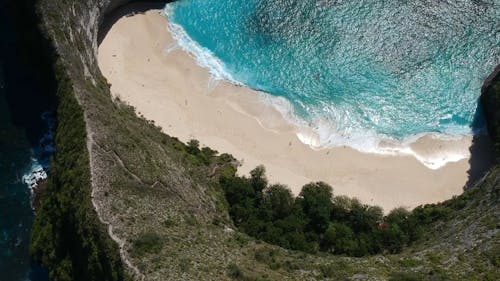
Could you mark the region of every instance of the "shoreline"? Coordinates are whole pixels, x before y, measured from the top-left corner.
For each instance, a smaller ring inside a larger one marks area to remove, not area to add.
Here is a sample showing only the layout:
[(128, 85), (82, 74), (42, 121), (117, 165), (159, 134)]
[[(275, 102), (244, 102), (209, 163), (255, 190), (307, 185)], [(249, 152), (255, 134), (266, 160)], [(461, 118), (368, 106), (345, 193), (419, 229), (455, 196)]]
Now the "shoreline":
[[(408, 136), (401, 140), (394, 139), (388, 136), (382, 136), (374, 132), (367, 131), (355, 136), (343, 136), (336, 134), (331, 135), (330, 124), (321, 120), (312, 123), (308, 123), (295, 115), (291, 103), (285, 98), (273, 95), (250, 87), (236, 80), (224, 68), (223, 64), (211, 51), (206, 49), (190, 38), (181, 26), (168, 20), (172, 8), (168, 5), (163, 9), (163, 13), (167, 18), (169, 32), (176, 42), (167, 48), (168, 51), (180, 48), (194, 58), (198, 66), (204, 68), (212, 75), (209, 87), (221, 82), (250, 89), (260, 100), (265, 106), (270, 105), (278, 112), (285, 121), (294, 127), (297, 138), (312, 149), (317, 150), (329, 149), (341, 147), (348, 147), (363, 153), (368, 153), (386, 156), (413, 156), (428, 168), (435, 170), (440, 168), (449, 163), (457, 162), (470, 157), (469, 148), (472, 138), (477, 137), (481, 138), (484, 134), (481, 129), (480, 134), (474, 133), (462, 135), (449, 135), (438, 132), (426, 132)], [(260, 123), (259, 116), (242, 110), (242, 113), (251, 115)], [(326, 141), (323, 136), (321, 128), (326, 128)], [(267, 129), (266, 125), (261, 122), (261, 126)], [(445, 145), (448, 149), (440, 149)], [(427, 143), (423, 148), (421, 143)], [(332, 136), (335, 141), (332, 145)]]
[[(99, 47), (99, 65), (103, 74), (111, 85), (112, 95), (135, 107), (139, 115), (154, 121), (164, 132), (185, 142), (194, 138), (204, 145), (221, 152), (229, 153), (242, 162), (242, 166), (238, 169), (238, 174), (246, 174), (258, 165), (265, 165), (269, 182), (286, 184), (296, 196), (304, 184), (313, 181), (324, 181), (333, 187), (335, 195), (346, 195), (359, 198), (362, 202), (382, 206), (386, 212), (400, 206), (411, 208), (421, 204), (443, 201), (461, 193), (469, 177), (470, 166), (468, 158), (453, 162), (434, 170), (426, 167), (413, 156), (405, 155), (393, 156), (363, 153), (348, 147), (313, 149), (298, 139), (296, 127), (291, 124), (271, 105), (263, 102), (259, 92), (224, 81), (214, 81), (208, 71), (198, 65), (195, 59), (180, 48), (173, 38), (162, 10), (155, 10), (120, 18), (111, 28)], [(411, 145), (421, 153), (443, 157), (442, 153), (455, 149), (468, 151), (473, 141), (472, 135), (459, 141), (433, 140), (430, 136)]]

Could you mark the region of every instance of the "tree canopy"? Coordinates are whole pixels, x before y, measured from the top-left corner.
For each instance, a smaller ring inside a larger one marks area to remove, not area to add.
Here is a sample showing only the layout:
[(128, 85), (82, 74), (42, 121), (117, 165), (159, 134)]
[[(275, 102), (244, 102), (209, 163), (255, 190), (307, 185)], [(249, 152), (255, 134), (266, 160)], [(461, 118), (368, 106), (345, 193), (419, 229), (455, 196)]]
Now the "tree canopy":
[(334, 196), (332, 187), (323, 182), (315, 182), (304, 185), (298, 196), (294, 197), (289, 188), (280, 184), (269, 185), (265, 175), (265, 169), (262, 165), (250, 172), (250, 177), (240, 177), (233, 174), (221, 177), (220, 182), (229, 205), (229, 212), (236, 226), (242, 231), (254, 237), (286, 248), (311, 252), (322, 251), (338, 254), (345, 254), (355, 256), (362, 256), (384, 252), (397, 253), (418, 237), (419, 229), (419, 224), (432, 219), (433, 212), (426, 213), (421, 210), (410, 212), (403, 208), (394, 209), (385, 217), (382, 208), (363, 204), (357, 199), (344, 196)]

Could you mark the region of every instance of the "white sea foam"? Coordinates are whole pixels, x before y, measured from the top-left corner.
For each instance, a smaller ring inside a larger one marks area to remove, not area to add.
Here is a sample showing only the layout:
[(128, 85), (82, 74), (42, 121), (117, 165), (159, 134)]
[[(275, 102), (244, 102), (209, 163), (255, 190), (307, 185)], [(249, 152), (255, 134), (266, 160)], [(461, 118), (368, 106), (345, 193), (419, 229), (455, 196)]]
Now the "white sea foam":
[[(469, 157), (469, 152), (467, 148), (460, 148), (448, 150), (442, 149), (437, 149), (426, 155), (413, 149), (412, 145), (427, 135), (439, 141), (458, 141), (469, 133), (463, 131), (463, 126), (458, 134), (454, 128), (450, 128), (450, 134), (424, 133), (408, 137), (401, 141), (385, 135), (380, 135), (373, 131), (352, 129), (340, 134), (333, 123), (318, 117), (310, 123), (294, 114), (293, 105), (285, 98), (262, 93), (261, 97), (264, 102), (273, 106), (282, 116), (286, 120), (297, 128), (296, 136), (303, 143), (315, 150), (337, 147), (350, 147), (360, 152), (394, 156), (413, 156), (424, 165), (430, 169), (438, 169), (449, 163), (456, 162)], [(169, 21), (169, 29), (178, 46), (195, 58), (198, 65), (208, 70), (212, 76), (209, 87), (213, 87), (217, 81), (224, 80), (240, 86), (246, 86), (237, 80), (226, 70), (223, 62), (219, 59), (209, 50), (201, 46), (189, 36), (181, 26)], [(167, 4), (164, 10), (165, 16), (170, 17), (173, 13), (172, 4)], [(169, 46), (167, 51), (172, 51), (175, 47)]]
[(43, 166), (37, 161), (39, 160), (33, 157), (31, 159), (31, 163), (29, 169), (26, 170), (22, 177), (22, 181), (27, 185), (29, 189), (32, 194), (34, 192), (32, 188), (29, 184), (27, 184), (28, 180), (34, 172), (39, 171), (37, 170), (43, 169)]
[[(214, 80), (226, 80), (237, 85), (243, 85), (243, 84), (234, 79), (230, 73), (225, 70), (224, 63), (217, 58), (211, 51), (201, 46), (189, 36), (183, 28), (179, 25), (169, 21), (169, 28), (172, 35), (179, 47), (188, 53), (194, 56), (198, 64), (202, 67), (208, 69)], [(173, 9), (171, 4), (167, 4), (164, 10), (165, 16), (169, 17), (172, 15)]]
[(339, 134), (335, 127), (336, 125), (322, 119), (318, 119), (309, 123), (299, 117), (294, 113), (292, 104), (286, 99), (282, 97), (277, 97), (266, 93), (261, 94), (263, 102), (272, 105), (282, 116), (286, 120), (296, 126), (297, 130), (296, 134), (298, 139), (303, 143), (316, 150), (338, 147), (349, 147), (361, 152), (393, 156), (413, 156), (424, 165), (430, 169), (436, 170), (444, 166), (449, 163), (457, 162), (471, 156), (467, 146), (447, 149), (445, 148), (438, 148), (428, 153), (420, 152), (411, 147), (423, 138), (428, 137), (436, 141), (457, 142), (464, 138), (466, 135), (435, 133), (423, 133), (411, 136), (406, 138), (402, 141), (367, 130), (363, 131), (350, 131), (349, 134), (343, 135)]

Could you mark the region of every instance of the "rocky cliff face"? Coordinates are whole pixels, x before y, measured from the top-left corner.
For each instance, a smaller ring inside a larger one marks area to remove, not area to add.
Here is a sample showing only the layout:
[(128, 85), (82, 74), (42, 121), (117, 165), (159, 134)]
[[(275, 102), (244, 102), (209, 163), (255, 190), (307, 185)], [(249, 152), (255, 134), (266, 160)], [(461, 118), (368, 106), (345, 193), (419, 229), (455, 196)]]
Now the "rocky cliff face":
[(97, 38), (100, 25), (105, 14), (119, 6), (132, 1), (128, 0), (88, 0), (84, 1), (42, 1), (41, 8), (47, 30), (52, 36), (58, 52), (64, 60), (71, 61), (77, 70), (72, 70), (76, 76), (77, 74), (95, 81), (98, 74), (97, 58), (98, 44)]
[[(259, 242), (235, 231), (228, 216), (226, 203), (214, 181), (214, 173), (226, 167), (231, 167), (223, 157), (208, 165), (200, 164), (177, 139), (165, 135), (152, 123), (137, 117), (133, 109), (117, 101), (112, 101), (107, 83), (100, 73), (97, 63), (97, 51), (99, 31), (105, 14), (132, 0), (39, 0), (44, 28), (55, 46), (58, 57), (55, 72), (59, 85), (57, 90), (60, 101), (55, 175), (34, 231), (35, 257), (51, 269), (51, 280), (124, 280), (128, 274), (123, 274), (119, 260), (126, 264), (125, 269), (134, 280), (226, 280), (236, 278), (244, 280), (303, 280), (332, 278), (336, 280), (350, 278), (384, 280), (397, 273), (415, 280), (446, 277), (452, 280), (496, 278), (495, 269), (498, 264), (498, 219), (500, 215), (498, 194), (500, 173), (493, 173), (479, 184), (478, 192), (473, 192), (432, 209), (437, 212), (452, 209), (457, 211), (446, 215), (446, 220), (436, 220), (433, 228), (428, 230), (423, 242), (398, 255), (382, 255), (364, 258), (353, 258), (324, 255), (318, 256), (289, 251)], [(500, 99), (490, 99), (487, 89), (485, 101), (489, 119), (495, 114)], [(64, 241), (69, 234), (74, 240)]]
[[(106, 5), (105, 14), (114, 10), (118, 7), (123, 5), (135, 1), (133, 0), (109, 0), (107, 5)], [(157, 1), (160, 2), (167, 2), (166, 0), (164, 1)]]
[(498, 143), (500, 140), (500, 64), (489, 77), (485, 81), (481, 91), (481, 96), (480, 101), (483, 108), (486, 116), (489, 135)]

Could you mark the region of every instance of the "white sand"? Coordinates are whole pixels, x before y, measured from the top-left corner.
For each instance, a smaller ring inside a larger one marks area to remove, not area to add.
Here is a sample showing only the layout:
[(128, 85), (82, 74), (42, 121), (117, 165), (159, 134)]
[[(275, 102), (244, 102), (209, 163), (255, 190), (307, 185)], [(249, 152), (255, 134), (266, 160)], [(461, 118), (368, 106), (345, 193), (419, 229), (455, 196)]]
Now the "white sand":
[[(111, 28), (99, 48), (99, 64), (102, 72), (111, 84), (111, 93), (136, 108), (138, 112), (162, 127), (164, 132), (185, 141), (195, 138), (202, 144), (222, 152), (230, 153), (243, 163), (238, 172), (245, 175), (258, 164), (265, 165), (270, 182), (279, 182), (288, 185), (296, 195), (304, 184), (313, 181), (325, 181), (333, 187), (335, 195), (345, 195), (357, 197), (363, 202), (382, 206), (387, 211), (397, 206), (414, 207), (420, 204), (442, 201), (462, 192), (468, 177), (468, 159), (449, 164), (437, 170), (428, 169), (412, 156), (387, 156), (360, 153), (349, 148), (341, 148), (314, 150), (299, 141), (296, 135), (297, 129), (285, 121), (273, 107), (263, 103), (258, 93), (245, 87), (240, 87), (221, 81), (215, 86), (209, 87), (213, 82), (207, 70), (198, 66), (194, 58), (177, 47), (168, 29), (167, 19), (158, 11), (150, 11), (144, 14), (122, 17)], [(412, 146), (423, 155), (428, 154), (436, 155), (450, 149), (467, 150), (472, 138), (448, 142), (425, 138)]]

